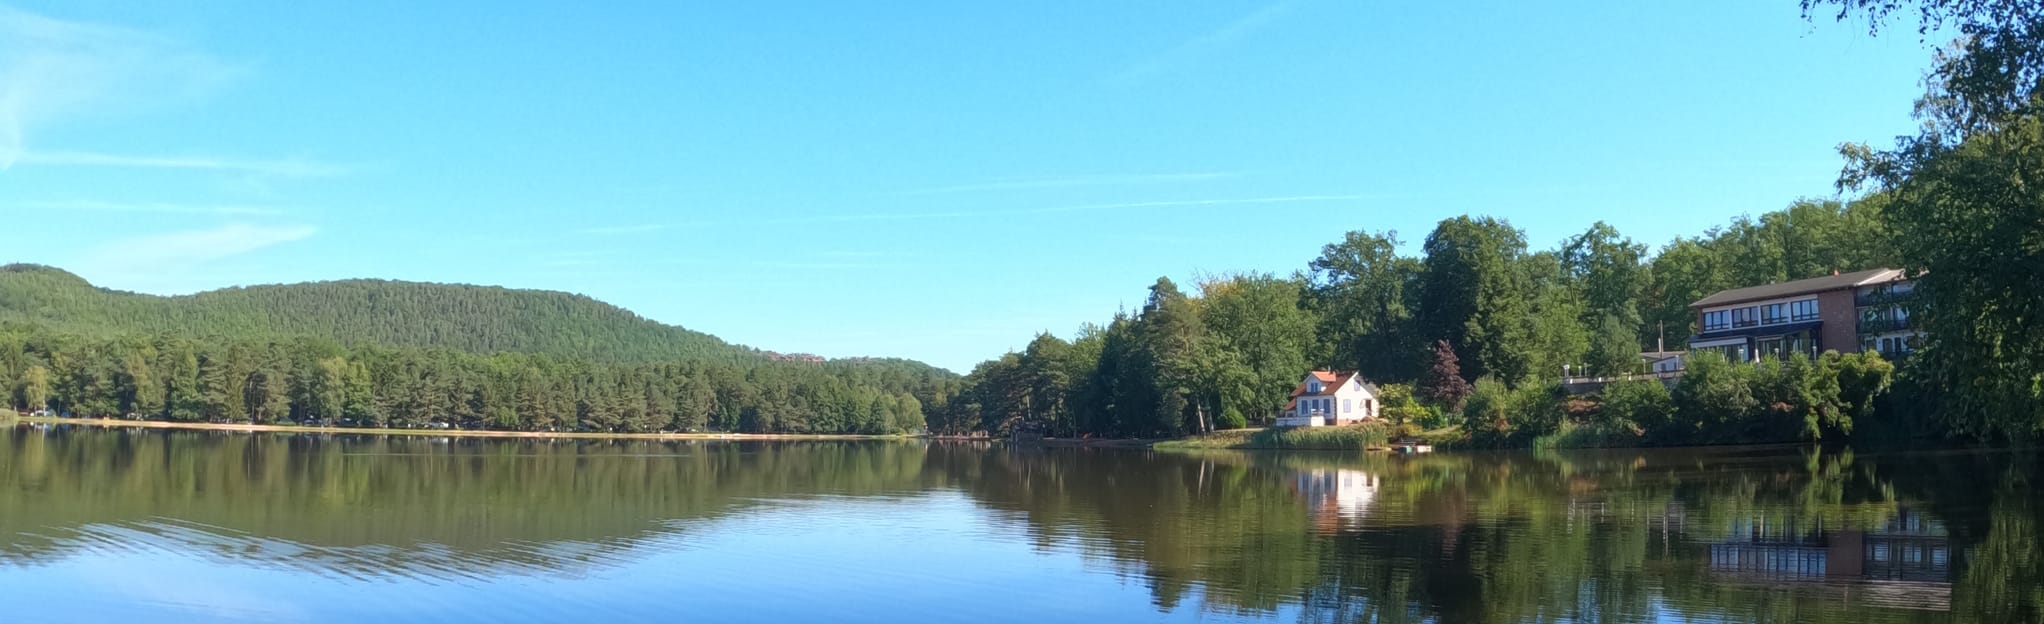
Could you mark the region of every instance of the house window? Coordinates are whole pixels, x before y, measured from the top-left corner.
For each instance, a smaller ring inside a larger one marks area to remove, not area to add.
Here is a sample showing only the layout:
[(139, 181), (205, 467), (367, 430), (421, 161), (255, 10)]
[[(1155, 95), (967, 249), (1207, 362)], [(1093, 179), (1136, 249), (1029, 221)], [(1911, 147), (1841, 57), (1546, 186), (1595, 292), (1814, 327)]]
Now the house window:
[(1758, 324), (1757, 312), (1757, 308), (1752, 307), (1732, 309), (1732, 323), (1734, 327), (1751, 327)]
[(1819, 316), (1818, 303), (1816, 299), (1808, 299), (1789, 303), (1791, 321), (1800, 321), (1817, 320)]
[(1760, 308), (1762, 324), (1775, 324), (1788, 322), (1790, 318), (1789, 304), (1785, 303), (1766, 304)]
[(1343, 413), (1348, 413), (1352, 411), (1352, 399), (1343, 399), (1342, 401)]
[(1364, 401), (1364, 411), (1366, 416), (1373, 415), (1373, 399), (1366, 399)]
[(1724, 310), (1708, 312), (1703, 314), (1703, 330), (1710, 331), (1725, 329), (1730, 326), (1730, 311)]

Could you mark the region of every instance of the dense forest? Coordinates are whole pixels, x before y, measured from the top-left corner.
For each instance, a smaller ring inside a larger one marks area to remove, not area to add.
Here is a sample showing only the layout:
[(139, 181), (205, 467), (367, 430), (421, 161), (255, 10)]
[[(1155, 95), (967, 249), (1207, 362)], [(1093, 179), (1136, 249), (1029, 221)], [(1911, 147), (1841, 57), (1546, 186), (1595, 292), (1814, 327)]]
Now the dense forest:
[(31, 265), (0, 266), (0, 320), (33, 324), (66, 333), (94, 336), (140, 333), (203, 339), (224, 336), (246, 339), (321, 337), (349, 345), (436, 347), (476, 353), (519, 352), (613, 362), (686, 361), (744, 362), (762, 357), (756, 350), (732, 345), (706, 334), (664, 325), (589, 297), (560, 292), (378, 280), (357, 280), (228, 288), (183, 296), (163, 297), (98, 289), (77, 276), (55, 268)]
[[(1397, 232), (1350, 232), (1290, 276), (1250, 274), (1203, 277), (1189, 293), (1167, 278), (1156, 281), (1141, 308), (1083, 328), (1070, 340), (1041, 334), (1024, 349), (976, 366), (952, 409), (931, 416), (936, 430), (1039, 430), (1058, 435), (1175, 436), (1268, 421), (1307, 368), (1354, 369), (1387, 386), (1386, 407), (1432, 426), (1459, 424), (1464, 441), (1497, 444), (1535, 444), (1583, 428), (1602, 443), (1790, 440), (1852, 436), (1855, 422), (1886, 415), (1891, 430), (1992, 439), (2030, 439), (2044, 427), (2044, 253), (2044, 19), (2039, 3), (2013, 0), (1926, 0), (1914, 6), (1872, 0), (1803, 0), (1806, 16), (1867, 25), (1878, 36), (1914, 12), (1919, 33), (1953, 29), (1963, 37), (1936, 56), (1916, 111), (1924, 130), (1887, 150), (1846, 143), (1839, 189), (1850, 201), (1808, 200), (1664, 244), (1654, 251), (1601, 222), (1548, 248), (1535, 249), (1522, 231), (1503, 219), (1463, 215), (1440, 221), (1411, 256)], [(1556, 383), (1567, 369), (1607, 375), (1633, 371), (1642, 350), (1681, 345), (1694, 330), (1689, 303), (1718, 290), (1879, 267), (1906, 268), (1919, 285), (1911, 314), (1927, 332), (1925, 343), (1899, 370), (1875, 356), (1796, 358), (1767, 368), (1701, 366), (1673, 389), (1624, 386), (1613, 406), (1580, 405), (1561, 396)]]
[(98, 289), (67, 273), (46, 267), (12, 266), (0, 270), (0, 386), (10, 407), (81, 416), (114, 416), (185, 421), (334, 424), (343, 426), (633, 432), (705, 430), (788, 433), (888, 433), (920, 431), (927, 406), (943, 407), (957, 382), (955, 374), (906, 360), (777, 361), (707, 335), (656, 323), (588, 298), (560, 293), (453, 285), (359, 281), (240, 288), (180, 297), (153, 297)]

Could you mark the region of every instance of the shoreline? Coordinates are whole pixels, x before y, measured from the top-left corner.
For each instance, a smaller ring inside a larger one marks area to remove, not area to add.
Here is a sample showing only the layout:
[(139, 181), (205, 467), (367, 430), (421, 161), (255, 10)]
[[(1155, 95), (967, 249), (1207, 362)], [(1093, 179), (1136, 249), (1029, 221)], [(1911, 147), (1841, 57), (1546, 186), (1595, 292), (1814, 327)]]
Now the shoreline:
[(896, 440), (921, 438), (914, 435), (808, 434), (686, 433), (529, 432), (523, 431), (440, 429), (410, 429), (327, 427), (241, 423), (212, 423), (94, 418), (64, 418), (45, 416), (18, 416), (15, 422), (24, 423), (91, 426), (109, 428), (139, 428), (237, 432), (242, 433), (309, 433), (443, 437), (603, 439), (760, 441), (767, 440)]

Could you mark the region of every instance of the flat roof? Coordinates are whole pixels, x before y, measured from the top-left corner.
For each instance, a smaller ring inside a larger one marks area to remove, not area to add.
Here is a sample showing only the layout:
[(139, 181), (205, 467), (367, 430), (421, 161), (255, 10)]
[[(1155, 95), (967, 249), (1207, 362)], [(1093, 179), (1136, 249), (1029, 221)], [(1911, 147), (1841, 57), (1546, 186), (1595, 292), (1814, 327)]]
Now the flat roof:
[(1706, 307), (1796, 296), (1896, 281), (1903, 279), (1903, 272), (1899, 269), (1874, 269), (1869, 270), (1720, 291), (1690, 304), (1691, 307)]

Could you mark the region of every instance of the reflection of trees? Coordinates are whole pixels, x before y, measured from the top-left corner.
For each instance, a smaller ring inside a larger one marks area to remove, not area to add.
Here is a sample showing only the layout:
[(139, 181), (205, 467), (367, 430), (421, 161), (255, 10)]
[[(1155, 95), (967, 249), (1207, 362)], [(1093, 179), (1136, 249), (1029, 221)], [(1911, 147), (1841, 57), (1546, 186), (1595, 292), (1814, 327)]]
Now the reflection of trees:
[[(1835, 535), (1842, 551), (1908, 538), (1946, 543), (1946, 535), (1895, 535), (1888, 522), (1901, 517), (1894, 477), (1877, 461), (1848, 452), (1757, 450), (1673, 450), (1546, 454), (1448, 454), (1414, 457), (1252, 454), (1156, 455), (1078, 450), (1031, 450), (972, 456), (978, 477), (959, 482), (987, 506), (1015, 514), (1046, 548), (1076, 542), (1118, 571), (1145, 576), (1160, 606), (1195, 597), (1210, 611), (1268, 613), (1297, 604), (1308, 621), (1650, 621), (1669, 614), (1715, 621), (1907, 621), (1951, 615), (1900, 610), (1882, 596), (1910, 596), (1909, 591), (1950, 592), (1939, 583), (1902, 589), (1870, 567), (1794, 585), (1760, 582), (1712, 568), (1712, 545), (1746, 539), (1734, 533), (1757, 524), (1824, 541)], [(1328, 523), (1329, 480), (1349, 471), (1377, 476), (1361, 516)], [(2010, 540), (2006, 549), (2026, 557), (2029, 541)]]
[(328, 438), (187, 432), (23, 431), (0, 435), (0, 557), (19, 562), (52, 559), (78, 548), (162, 540), (235, 559), (365, 575), (395, 570), (488, 572), (491, 568), (562, 569), (601, 563), (698, 519), (717, 517), (752, 504), (754, 497), (909, 494), (922, 490), (923, 447), (912, 443), (725, 444), (622, 441), (478, 440), (361, 436)]
[[(87, 549), (161, 540), (223, 558), (349, 575), (412, 574), (441, 576), (581, 569), (619, 561), (685, 538), (692, 525), (788, 497), (914, 495), (935, 488), (960, 490), (1046, 551), (1076, 551), (1092, 566), (1143, 581), (1159, 608), (1188, 606), (1224, 614), (1290, 614), (1325, 622), (1649, 621), (1664, 617), (1753, 622), (2035, 621), (2044, 597), (2044, 551), (2036, 544), (2039, 507), (2030, 489), (2033, 459), (1978, 453), (1888, 455), (1822, 450), (1677, 450), (1393, 456), (1295, 453), (1183, 455), (1120, 450), (1034, 449), (887, 442), (762, 444), (263, 436), (176, 432), (14, 432), (0, 439), (0, 560), (31, 564)], [(1941, 565), (1852, 560), (1884, 544), (1888, 552), (1943, 550)], [(1822, 568), (1797, 568), (1757, 557), (1784, 554), (1825, 559)], [(1949, 604), (1950, 613), (1900, 609)]]

